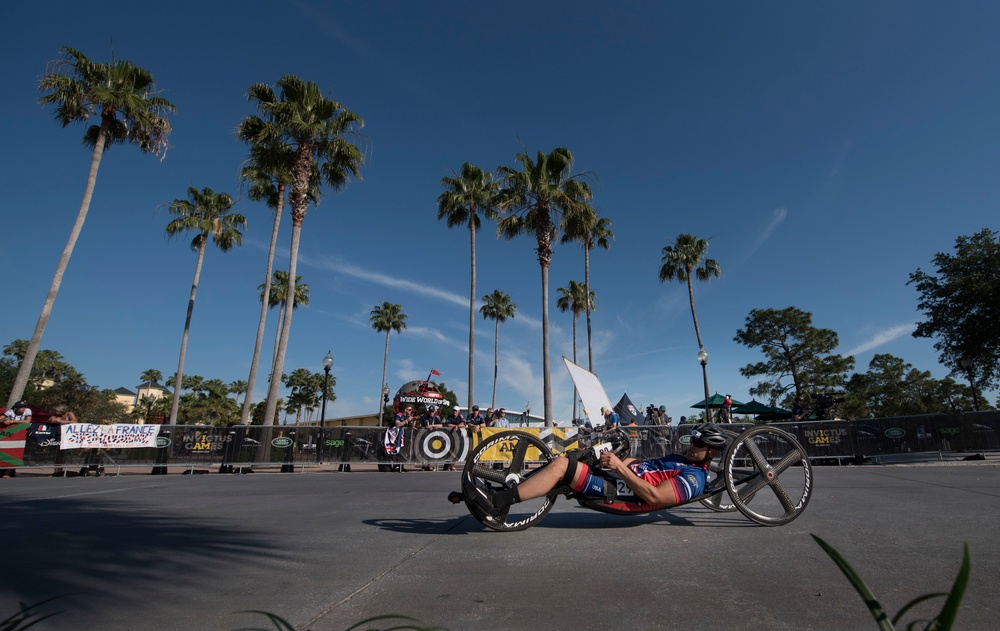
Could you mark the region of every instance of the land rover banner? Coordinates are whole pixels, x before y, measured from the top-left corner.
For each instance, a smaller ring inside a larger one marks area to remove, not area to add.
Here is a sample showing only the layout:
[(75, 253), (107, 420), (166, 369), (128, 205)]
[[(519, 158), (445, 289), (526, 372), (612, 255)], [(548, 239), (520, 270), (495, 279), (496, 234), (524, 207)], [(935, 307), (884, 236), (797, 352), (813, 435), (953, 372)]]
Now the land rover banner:
[(156, 447), (156, 440), (159, 430), (159, 425), (145, 425), (123, 424), (101, 425), (81, 423), (64, 424), (61, 429), (60, 449), (101, 448), (129, 448)]

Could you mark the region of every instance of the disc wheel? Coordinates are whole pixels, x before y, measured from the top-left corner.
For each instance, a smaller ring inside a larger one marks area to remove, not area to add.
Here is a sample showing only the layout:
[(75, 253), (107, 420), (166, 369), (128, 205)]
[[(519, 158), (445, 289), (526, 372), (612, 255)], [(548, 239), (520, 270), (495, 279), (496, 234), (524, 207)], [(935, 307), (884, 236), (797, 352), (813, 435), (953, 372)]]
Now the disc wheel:
[(503, 489), (508, 489), (528, 478), (553, 459), (551, 451), (539, 438), (523, 432), (508, 431), (495, 434), (483, 440), (467, 457), (462, 476), (462, 486), (463, 498), (471, 514), (484, 525), (496, 531), (519, 531), (529, 528), (539, 521), (548, 513), (556, 498), (555, 494), (515, 504), (497, 516), (490, 515), (476, 501), (477, 487), (489, 493)]
[(767, 426), (754, 428), (742, 433), (724, 454), (724, 477), (729, 496), (736, 507), (743, 515), (757, 523), (768, 526), (784, 525), (797, 518), (804, 510), (811, 496), (812, 474), (810, 462), (804, 449), (791, 434), (779, 429)]
[[(729, 496), (725, 485), (724, 467), (725, 449), (721, 454), (711, 462), (707, 477), (706, 492), (712, 495), (698, 501), (703, 506), (717, 512), (732, 512), (738, 509)], [(730, 446), (736, 442), (738, 434), (727, 430), (722, 430), (724, 435), (729, 439)]]

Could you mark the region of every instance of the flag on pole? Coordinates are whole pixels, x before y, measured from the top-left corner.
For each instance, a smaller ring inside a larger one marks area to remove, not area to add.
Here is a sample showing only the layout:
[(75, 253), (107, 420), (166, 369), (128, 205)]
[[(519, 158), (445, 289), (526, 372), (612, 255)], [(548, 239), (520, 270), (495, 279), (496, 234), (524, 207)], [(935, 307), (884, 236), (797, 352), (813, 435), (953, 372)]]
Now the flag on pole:
[(432, 369), (431, 372), (432, 375), (440, 376), (441, 373), (438, 371), (434, 369)]

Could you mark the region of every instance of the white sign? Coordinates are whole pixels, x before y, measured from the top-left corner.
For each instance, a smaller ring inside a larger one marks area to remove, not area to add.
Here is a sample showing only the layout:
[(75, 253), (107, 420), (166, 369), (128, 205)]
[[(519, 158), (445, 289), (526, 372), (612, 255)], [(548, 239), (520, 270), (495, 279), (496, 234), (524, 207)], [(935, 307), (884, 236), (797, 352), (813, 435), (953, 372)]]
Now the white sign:
[(601, 407), (614, 409), (603, 387), (595, 374), (584, 369), (563, 356), (564, 361), (584, 405), (584, 410), (593, 427), (605, 424), (605, 420), (601, 413)]
[(124, 424), (101, 425), (81, 423), (73, 423), (61, 425), (60, 449), (103, 448), (128, 448), (157, 447), (156, 440), (159, 429), (159, 425), (144, 424), (140, 425)]

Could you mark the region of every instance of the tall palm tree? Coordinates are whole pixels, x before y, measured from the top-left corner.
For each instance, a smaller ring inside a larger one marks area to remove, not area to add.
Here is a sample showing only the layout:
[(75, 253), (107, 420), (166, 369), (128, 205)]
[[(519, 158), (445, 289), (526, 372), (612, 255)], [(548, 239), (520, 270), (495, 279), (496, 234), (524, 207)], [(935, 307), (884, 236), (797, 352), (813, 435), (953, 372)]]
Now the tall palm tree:
[[(577, 241), (584, 247), (585, 262), (584, 279), (585, 294), (591, 294), (590, 277), (589, 271), (590, 265), (590, 252), (595, 246), (606, 250), (610, 249), (610, 240), (614, 240), (614, 235), (611, 229), (611, 220), (607, 218), (598, 216), (595, 209), (590, 204), (584, 204), (575, 212), (567, 214), (564, 223), (564, 234), (562, 242)], [(589, 303), (586, 309), (586, 317), (588, 348), (588, 370), (594, 371), (593, 360), (591, 313)]]
[(503, 184), (498, 197), (498, 208), (505, 213), (498, 223), (498, 234), (510, 239), (522, 234), (530, 234), (535, 237), (537, 245), (536, 251), (541, 270), (542, 282), (543, 387), (545, 425), (551, 427), (553, 422), (548, 328), (548, 273), (553, 251), (552, 246), (557, 239), (562, 214), (569, 212), (592, 197), (590, 185), (579, 176), (570, 174), (574, 159), (569, 149), (560, 147), (553, 150), (547, 155), (539, 151), (535, 162), (525, 153), (519, 153), (515, 159), (520, 169), (505, 166), (497, 167)]
[[(193, 187), (188, 188), (188, 199), (175, 199), (167, 209), (175, 218), (166, 226), (166, 233), (170, 237), (189, 232), (196, 232), (190, 247), (199, 254), (189, 299), (175, 382), (183, 384), (183, 371), (190, 326), (198, 284), (207, 246), (210, 240), (223, 252), (242, 244), (241, 228), (246, 230), (247, 222), (244, 216), (233, 211), (233, 198), (226, 193), (216, 193), (207, 187), (200, 191)], [(175, 388), (171, 408), (170, 423), (175, 424), (180, 394), (179, 388)]]
[(379, 403), (379, 423), (381, 427), (383, 410), (382, 401), (382, 390), (386, 384), (387, 361), (390, 332), (394, 330), (399, 333), (407, 327), (406, 322), (407, 316), (402, 311), (401, 305), (383, 301), (382, 305), (374, 307), (370, 314), (370, 324), (372, 329), (386, 334), (382, 379), (377, 399)]
[[(705, 283), (712, 277), (720, 277), (722, 268), (717, 261), (705, 257), (709, 245), (708, 240), (688, 234), (679, 234), (674, 243), (663, 248), (659, 278), (660, 282), (673, 281), (686, 282), (689, 296), (689, 300), (699, 351), (704, 351), (704, 347), (696, 314), (693, 293), (693, 277)], [(707, 398), (709, 391), (707, 369), (703, 366), (704, 387)], [(706, 407), (706, 419), (711, 415)]]
[(440, 184), (447, 189), (438, 198), (438, 219), (446, 219), (449, 228), (467, 224), (470, 234), (471, 284), (470, 290), (468, 390), (468, 408), (470, 411), (475, 401), (474, 390), (474, 338), (476, 283), (476, 234), (481, 224), (480, 214), (489, 219), (495, 220), (498, 216), (494, 206), (499, 185), (491, 173), (467, 162), (462, 165), (460, 173), (453, 177), (443, 177)]
[[(275, 335), (274, 353), (272, 357), (276, 357), (285, 316), (287, 294), (289, 286), (287, 272), (280, 270), (274, 270), (271, 283), (263, 283), (258, 286), (259, 298), (263, 304), (266, 299), (269, 308), (280, 307), (278, 324)], [(308, 306), (310, 293), (309, 285), (302, 282), (302, 276), (297, 276), (294, 284), (295, 288), (292, 303), (292, 309), (296, 310), (299, 305)], [(273, 375), (279, 375), (272, 363), (272, 371), (268, 378), (270, 380)]]
[(83, 196), (74, 224), (62, 253), (32, 336), (12, 387), (7, 407), (19, 399), (28, 383), (32, 367), (65, 272), (88, 213), (103, 152), (111, 143), (134, 144), (143, 152), (161, 156), (165, 154), (170, 127), (165, 115), (176, 110), (172, 104), (158, 95), (152, 75), (148, 71), (123, 60), (103, 64), (92, 62), (76, 49), (65, 47), (61, 49), (62, 58), (51, 62), (39, 84), (41, 105), (55, 105), (56, 119), (65, 127), (74, 122), (86, 123), (92, 116), (99, 116), (101, 124), (89, 126), (83, 138), (84, 145), (92, 149), (92, 158)]
[[(277, 135), (273, 118), (266, 119), (248, 115), (237, 128), (237, 137), (250, 145), (250, 154), (240, 174), (250, 200), (264, 202), (274, 213), (265, 274), (264, 293), (248, 380), (249, 390), (241, 411), (241, 423), (246, 424), (249, 418), (254, 386), (258, 369), (268, 309), (273, 306), (270, 301), (271, 283), (274, 258), (286, 193), (292, 181), (292, 169), (295, 157), (294, 151), (288, 146), (274, 140)], [(315, 203), (318, 198), (318, 173), (314, 168), (313, 185), (309, 193), (311, 202)], [(272, 125), (268, 134), (261, 131), (261, 125)], [(254, 142), (253, 138), (264, 138), (258, 143)]]
[[(346, 186), (352, 176), (360, 180), (360, 168), (364, 161), (364, 154), (348, 137), (356, 137), (363, 122), (361, 117), (324, 95), (315, 83), (304, 81), (292, 75), (285, 75), (277, 81), (278, 93), (265, 83), (254, 84), (248, 91), (249, 98), (256, 101), (261, 121), (267, 120), (272, 123), (256, 125), (254, 133), (248, 134), (247, 140), (256, 145), (268, 147), (285, 146), (294, 153), (289, 203), (291, 207), (292, 225), (287, 303), (277, 355), (273, 364), (277, 375), (282, 371), (291, 326), (294, 285), (302, 226), (309, 203), (317, 198), (312, 195), (317, 183), (339, 190)], [(265, 418), (272, 418), (277, 407), (279, 381), (272, 378), (268, 391)]]
[[(557, 301), (557, 308), (563, 312), (571, 311), (573, 316), (572, 332), (573, 354), (573, 361), (577, 364), (577, 345), (576, 341), (577, 321), (580, 314), (594, 310), (594, 293), (591, 289), (589, 292), (584, 284), (571, 280), (568, 286), (558, 288), (559, 297)], [(574, 385), (573, 419), (577, 418), (577, 405), (578, 394)]]
[(493, 391), (491, 402), (491, 407), (496, 407), (496, 389), (498, 370), (498, 346), (499, 324), (515, 316), (517, 307), (511, 300), (510, 295), (495, 289), (493, 293), (482, 296), (483, 304), (480, 309), (484, 319), (494, 319), (495, 325)]
[(234, 380), (228, 384), (228, 392), (237, 396), (235, 398), (238, 403), (238, 396), (241, 394), (248, 394), (248, 382), (243, 380)]

